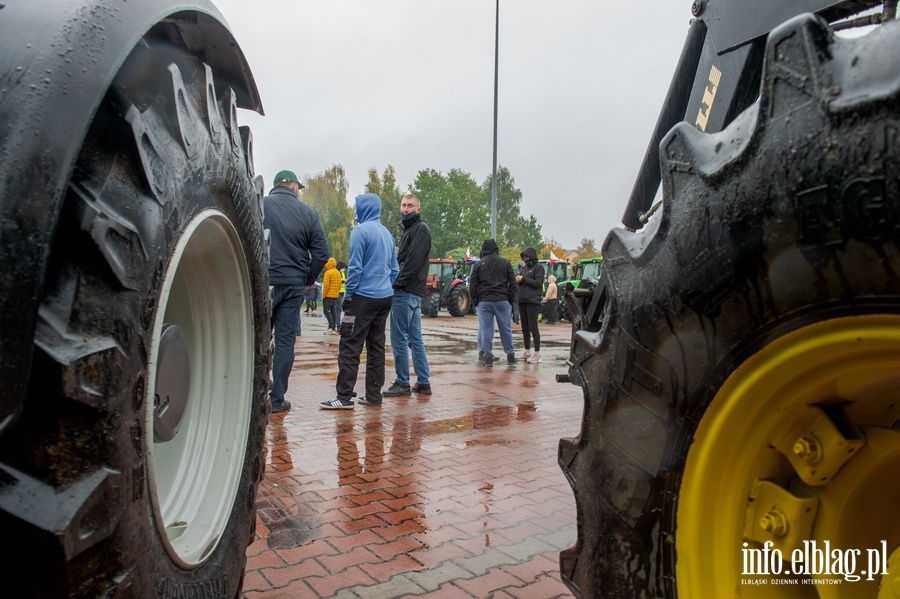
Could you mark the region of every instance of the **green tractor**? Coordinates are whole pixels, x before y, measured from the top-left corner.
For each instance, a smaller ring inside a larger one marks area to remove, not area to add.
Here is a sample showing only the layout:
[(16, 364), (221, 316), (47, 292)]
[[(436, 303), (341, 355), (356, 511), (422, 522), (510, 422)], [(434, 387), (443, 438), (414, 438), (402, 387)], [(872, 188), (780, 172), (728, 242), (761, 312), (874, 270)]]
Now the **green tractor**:
[(430, 259), (426, 293), (421, 309), (424, 316), (433, 318), (438, 316), (441, 307), (445, 307), (451, 316), (460, 317), (469, 313), (471, 303), (468, 289), (464, 278), (460, 276), (460, 264), (452, 259)]
[[(574, 328), (566, 372), (556, 378), (581, 386), (585, 405), (578, 435), (559, 442), (558, 461), (575, 495), (578, 540), (559, 559), (561, 576), (576, 597), (733, 598), (884, 598), (900, 596), (900, 348), (900, 189), (896, 174), (900, 169), (900, 29), (896, 2), (813, 0), (684, 0), (692, 15), (684, 48), (622, 220), (602, 242), (603, 265), (584, 264), (578, 288), (566, 296)], [(879, 24), (861, 35), (838, 34), (859, 24)]]
[(571, 312), (565, 299), (567, 295), (571, 295), (575, 289), (587, 287), (593, 282), (599, 280), (602, 270), (602, 257), (591, 258), (579, 260), (574, 266), (571, 278), (563, 281), (557, 280), (560, 305), (559, 312), (561, 319), (571, 321)]
[(571, 278), (570, 277), (571, 263), (567, 260), (539, 260), (539, 263), (543, 266), (546, 277), (552, 275), (556, 277), (556, 283), (560, 286)]
[(574, 272), (571, 281), (574, 287), (580, 286), (582, 281), (586, 282), (599, 280), (602, 272), (602, 257), (591, 258), (579, 260), (579, 263), (575, 265)]

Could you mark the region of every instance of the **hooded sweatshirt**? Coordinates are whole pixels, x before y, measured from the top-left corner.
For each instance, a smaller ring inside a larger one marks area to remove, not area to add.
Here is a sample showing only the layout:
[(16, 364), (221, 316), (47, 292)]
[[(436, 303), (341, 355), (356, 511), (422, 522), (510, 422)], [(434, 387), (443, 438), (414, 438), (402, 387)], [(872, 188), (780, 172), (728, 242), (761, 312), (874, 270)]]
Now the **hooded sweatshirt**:
[(392, 286), (398, 275), (399, 269), (394, 247), (394, 239), (390, 232), (380, 223), (381, 201), (377, 195), (372, 193), (356, 196), (354, 216), (359, 224), (352, 229), (350, 237), (348, 269), (345, 284), (345, 302), (356, 295), (371, 298), (382, 298), (394, 296)]
[(543, 297), (543, 291), (544, 271), (543, 266), (537, 261), (537, 253), (535, 249), (531, 247), (527, 247), (521, 253), (524, 258), (524, 264), (518, 269), (522, 279), (519, 283), (519, 304), (540, 304)]
[(482, 301), (489, 302), (507, 301), (512, 304), (516, 287), (515, 277), (510, 261), (499, 255), (499, 247), (494, 239), (489, 238), (483, 241), (480, 260), (473, 268), (470, 278), (470, 292), (471, 298), (475, 304)]
[(340, 273), (336, 267), (337, 261), (332, 257), (326, 262), (325, 269), (326, 269), (323, 280), (322, 298), (328, 298), (335, 299), (339, 297), (340, 290), (342, 282), (342, 278)]
[(558, 298), (558, 288), (556, 284), (557, 278), (553, 275), (548, 275), (548, 283), (545, 295), (544, 294), (543, 300), (546, 301), (553, 300)]

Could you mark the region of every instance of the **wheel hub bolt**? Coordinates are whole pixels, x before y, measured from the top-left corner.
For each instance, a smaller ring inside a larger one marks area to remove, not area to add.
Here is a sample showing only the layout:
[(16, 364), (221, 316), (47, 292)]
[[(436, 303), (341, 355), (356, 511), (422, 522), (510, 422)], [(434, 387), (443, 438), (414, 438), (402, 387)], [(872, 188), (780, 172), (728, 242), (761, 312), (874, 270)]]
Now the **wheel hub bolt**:
[(787, 534), (789, 527), (788, 521), (783, 512), (774, 508), (761, 517), (760, 522), (760, 526), (766, 531), (777, 537), (781, 537)]
[(823, 450), (819, 441), (815, 436), (809, 435), (805, 435), (797, 440), (793, 447), (794, 454), (809, 463), (815, 463), (821, 460), (823, 456)]

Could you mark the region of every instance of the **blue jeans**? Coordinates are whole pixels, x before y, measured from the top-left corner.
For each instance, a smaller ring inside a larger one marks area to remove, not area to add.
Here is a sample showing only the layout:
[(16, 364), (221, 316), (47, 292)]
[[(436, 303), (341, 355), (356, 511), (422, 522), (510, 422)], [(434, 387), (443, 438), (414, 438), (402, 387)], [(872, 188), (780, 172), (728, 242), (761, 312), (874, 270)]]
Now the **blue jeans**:
[(274, 404), (279, 404), (283, 401), (288, 385), (288, 381), (294, 362), (294, 347), (296, 342), (299, 313), (305, 297), (303, 285), (274, 285), (272, 293), (272, 309), (271, 326), (274, 331), (275, 348), (273, 358), (271, 400)]
[(413, 367), (419, 384), (424, 385), (430, 384), (430, 371), (425, 351), (421, 328), (421, 307), (422, 297), (404, 290), (395, 290), (390, 317), (391, 343), (395, 365), (396, 383), (409, 384), (410, 376), (408, 350), (412, 350)]
[(477, 311), (479, 322), (480, 346), (486, 359), (493, 356), (492, 351), (492, 343), (495, 321), (499, 331), (501, 343), (504, 351), (507, 355), (514, 353), (510, 320), (511, 306), (508, 301), (491, 302), (479, 301)]

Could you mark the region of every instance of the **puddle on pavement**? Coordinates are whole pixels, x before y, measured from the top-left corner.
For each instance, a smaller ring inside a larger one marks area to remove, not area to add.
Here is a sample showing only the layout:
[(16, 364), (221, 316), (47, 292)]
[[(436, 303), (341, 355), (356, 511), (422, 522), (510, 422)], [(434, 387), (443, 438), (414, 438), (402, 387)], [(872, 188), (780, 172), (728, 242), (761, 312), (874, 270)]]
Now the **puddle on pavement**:
[[(319, 536), (321, 528), (318, 514), (303, 502), (298, 502), (292, 497), (300, 492), (299, 486), (289, 477), (266, 477), (261, 481), (257, 497), (257, 513), (261, 524), (270, 530), (265, 542), (269, 548), (277, 550), (293, 548)], [(278, 471), (289, 471), (293, 469), (293, 459), (285, 444), (286, 438), (286, 430), (282, 425), (269, 426), (267, 433), (266, 458), (267, 464), (277, 464)]]
[[(326, 488), (339, 488), (378, 480), (385, 468), (390, 468), (392, 463), (405, 463), (421, 452), (436, 453), (448, 444), (425, 446), (425, 440), (430, 437), (467, 431), (498, 431), (515, 423), (528, 422), (536, 417), (537, 409), (535, 402), (528, 401), (512, 405), (494, 405), (477, 407), (464, 416), (427, 422), (422, 415), (399, 415), (361, 419), (352, 417), (335, 419), (332, 450), (335, 457), (334, 470), (325, 467), (318, 478)], [(257, 502), (260, 523), (270, 531), (266, 539), (269, 548), (281, 550), (297, 547), (321, 535), (321, 516), (303, 502), (295, 499), (305, 490), (291, 476), (281, 476), (266, 476), (260, 486)], [(267, 470), (288, 473), (295, 468), (289, 448), (297, 442), (287, 443), (288, 428), (270, 423), (267, 433)], [(463, 441), (461, 447), (519, 444), (521, 439), (494, 434)], [(483, 481), (478, 488), (485, 512), (489, 512), (493, 484)], [(485, 545), (490, 546), (490, 539), (486, 532)]]
[(516, 421), (528, 422), (535, 417), (536, 407), (535, 402), (523, 402), (513, 406), (509, 405), (487, 406), (476, 408), (471, 413), (461, 417), (432, 421), (427, 424), (427, 434), (434, 435), (478, 429), (487, 429), (507, 426)]

